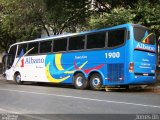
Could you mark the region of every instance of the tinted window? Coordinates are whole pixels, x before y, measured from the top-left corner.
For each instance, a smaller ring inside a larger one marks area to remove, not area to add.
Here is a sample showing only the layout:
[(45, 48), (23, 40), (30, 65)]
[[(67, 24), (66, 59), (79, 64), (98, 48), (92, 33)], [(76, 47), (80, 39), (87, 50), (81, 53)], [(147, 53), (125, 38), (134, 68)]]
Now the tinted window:
[(105, 47), (105, 39), (106, 33), (104, 32), (102, 33), (98, 33), (87, 35), (87, 49), (96, 48), (101, 48)]
[(46, 53), (51, 52), (52, 46), (52, 41), (42, 41), (44, 42), (40, 42), (40, 53)]
[(86, 36), (79, 36), (75, 37), (71, 37), (69, 40), (69, 50), (77, 50), (84, 49), (85, 37)]
[(155, 44), (156, 37), (155, 36), (151, 31), (145, 28), (141, 27), (134, 27), (134, 37), (136, 41), (141, 42), (147, 44)]
[(14, 58), (16, 53), (17, 47), (17, 45), (15, 45), (11, 47), (9, 51), (9, 55), (12, 55)]
[(17, 56), (18, 58), (20, 54), (25, 54), (27, 50), (27, 44), (21, 44), (19, 45), (18, 46), (18, 52)]
[(67, 38), (63, 38), (65, 39), (60, 39), (54, 40), (53, 52), (64, 51), (66, 51), (67, 45)]
[(14, 61), (16, 53), (17, 47), (17, 45), (15, 45), (10, 48), (8, 57), (7, 62), (7, 66), (9, 69), (12, 65)]
[[(28, 50), (31, 50), (28, 54), (37, 54), (38, 53), (38, 46), (39, 46), (39, 42), (33, 42), (33, 43), (30, 43), (28, 44)], [(32, 50), (31, 49), (32, 49)]]
[(123, 29), (119, 29), (121, 30), (108, 31), (108, 47), (113, 47), (123, 44), (125, 39), (125, 30)]

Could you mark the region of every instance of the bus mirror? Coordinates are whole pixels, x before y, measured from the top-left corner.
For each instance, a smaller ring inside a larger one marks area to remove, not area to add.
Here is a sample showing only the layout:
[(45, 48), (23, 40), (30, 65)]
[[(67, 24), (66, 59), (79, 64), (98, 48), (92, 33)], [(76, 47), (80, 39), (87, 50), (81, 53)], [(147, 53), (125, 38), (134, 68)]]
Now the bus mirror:
[(2, 73), (4, 77), (5, 75), (5, 71), (7, 67), (7, 61), (8, 53), (7, 52), (3, 52), (2, 55)]
[(7, 69), (11, 68), (12, 64), (12, 55), (5, 52), (2, 54), (2, 58), (3, 70), (4, 71)]
[(3, 52), (2, 55), (2, 63), (5, 64), (6, 63), (6, 59), (8, 55), (8, 53), (7, 52)]
[(5, 58), (8, 54), (7, 52), (3, 52), (2, 55), (2, 62), (4, 57)]

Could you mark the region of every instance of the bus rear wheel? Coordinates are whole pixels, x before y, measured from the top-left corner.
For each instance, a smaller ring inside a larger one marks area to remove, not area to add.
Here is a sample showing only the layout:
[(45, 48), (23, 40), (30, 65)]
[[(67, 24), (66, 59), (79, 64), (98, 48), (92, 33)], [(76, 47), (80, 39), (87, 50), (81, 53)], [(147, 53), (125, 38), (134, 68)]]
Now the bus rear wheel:
[(16, 73), (14, 76), (14, 81), (15, 79), (16, 84), (21, 85), (23, 84), (23, 81), (21, 81), (21, 77), (20, 73)]
[(96, 73), (94, 74), (90, 77), (90, 85), (91, 89), (96, 90), (101, 90), (102, 88), (102, 79), (100, 74)]
[(88, 84), (88, 82), (82, 73), (79, 73), (74, 76), (74, 80), (72, 81), (74, 81), (74, 85), (76, 89), (81, 89), (82, 90), (87, 88)]

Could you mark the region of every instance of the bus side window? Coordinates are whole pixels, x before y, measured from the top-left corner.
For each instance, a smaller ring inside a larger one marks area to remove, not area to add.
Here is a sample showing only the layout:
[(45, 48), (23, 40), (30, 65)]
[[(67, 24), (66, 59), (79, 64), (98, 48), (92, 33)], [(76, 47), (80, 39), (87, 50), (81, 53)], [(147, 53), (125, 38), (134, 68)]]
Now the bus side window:
[(39, 42), (31, 42), (33, 43), (29, 43), (28, 46), (28, 50), (32, 50), (27, 54), (38, 54), (38, 50)]
[(125, 29), (118, 29), (120, 30), (116, 30), (108, 31), (108, 47), (113, 47), (118, 46), (124, 43), (125, 37)]
[(104, 48), (105, 46), (106, 32), (99, 32), (101, 33), (96, 33), (87, 35), (87, 49), (98, 48)]
[(27, 50), (27, 44), (19, 44), (18, 47), (18, 51), (17, 56), (18, 58), (21, 54), (25, 54)]
[(85, 36), (78, 36), (74, 37), (70, 37), (69, 42), (69, 50), (79, 50), (84, 49), (85, 40)]
[(51, 48), (52, 50), (52, 41), (51, 40), (49, 41), (44, 41), (40, 42), (40, 53), (48, 53), (52, 51)]
[(53, 52), (66, 51), (67, 47), (67, 38), (61, 38), (63, 39), (58, 39), (54, 40)]

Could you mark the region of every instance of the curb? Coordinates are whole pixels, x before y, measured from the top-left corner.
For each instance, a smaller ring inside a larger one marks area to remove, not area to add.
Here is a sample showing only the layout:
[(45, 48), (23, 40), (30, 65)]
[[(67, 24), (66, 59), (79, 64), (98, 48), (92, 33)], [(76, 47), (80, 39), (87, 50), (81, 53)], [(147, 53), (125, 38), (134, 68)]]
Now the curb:
[(122, 88), (110, 87), (105, 87), (105, 91), (108, 92), (149, 92), (156, 93), (160, 94), (160, 85), (135, 85), (133, 86), (129, 86), (129, 89)]
[(160, 85), (156, 85), (154, 86), (148, 86), (143, 89), (148, 92), (160, 93)]

